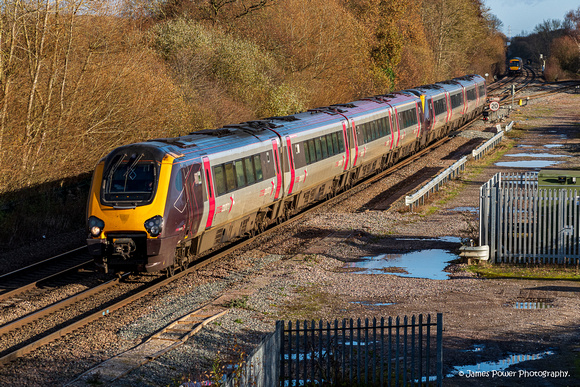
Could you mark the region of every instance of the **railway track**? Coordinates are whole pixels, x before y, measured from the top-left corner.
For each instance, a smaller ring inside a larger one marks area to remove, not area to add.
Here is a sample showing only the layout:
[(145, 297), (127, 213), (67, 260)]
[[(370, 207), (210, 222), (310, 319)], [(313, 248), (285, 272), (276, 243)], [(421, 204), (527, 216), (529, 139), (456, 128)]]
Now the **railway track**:
[(73, 273), (88, 272), (92, 272), (94, 266), (92, 258), (88, 254), (86, 246), (84, 246), (42, 261), (0, 276), (0, 303), (4, 301), (34, 289), (39, 289), (49, 286), (54, 286), (58, 279), (65, 277), (70, 277)]
[[(247, 237), (209, 253), (186, 269), (168, 278), (156, 277), (142, 283), (135, 279), (133, 287), (120, 278), (116, 278), (77, 294), (49, 305), (39, 310), (5, 323), (0, 328), (0, 365), (12, 361), (83, 326), (150, 294), (176, 280), (231, 254), (254, 241), (254, 237)], [(411, 163), (450, 139), (448, 136), (386, 170), (370, 177), (360, 183), (356, 187), (364, 187)], [(280, 229), (329, 203), (329, 201), (323, 201), (312, 206), (281, 223), (273, 225), (259, 234), (261, 236), (276, 232)], [(55, 275), (63, 275), (77, 269), (78, 264), (45, 276), (40, 275), (35, 281), (24, 281), (29, 283), (12, 291), (21, 293), (30, 286), (35, 286)], [(353, 194), (351, 189), (330, 198), (330, 203), (341, 200)], [(38, 266), (32, 266), (7, 274), (6, 278), (15, 278), (20, 273), (26, 273)], [(59, 261), (55, 258), (41, 263), (45, 265)], [(78, 265), (86, 265), (85, 261)], [(74, 251), (80, 252), (82, 248)], [(44, 327), (39, 331), (40, 326)]]
[[(253, 242), (255, 238), (244, 238), (231, 245), (226, 246), (209, 253), (203, 258), (195, 262), (188, 268), (169, 278), (164, 279), (157, 277), (114, 296), (109, 297), (108, 301), (100, 301), (93, 307), (81, 312), (73, 312), (74, 316), (56, 321), (50, 327), (39, 333), (34, 331), (27, 336), (23, 335), (14, 345), (4, 345), (4, 349), (0, 348), (0, 364), (4, 364), (32, 351), (37, 348), (127, 305), (138, 299), (146, 296), (174, 281), (226, 256)], [(110, 290), (119, 288), (122, 283), (120, 277), (63, 300), (0, 326), (0, 341), (7, 336), (16, 336), (14, 332), (23, 331), (34, 325), (50, 325), (37, 323), (60, 313), (55, 313), (85, 302), (89, 299)], [(19, 287), (13, 284), (12, 289), (5, 285), (0, 292), (0, 297), (6, 299), (8, 294), (17, 294), (25, 291), (64, 273), (85, 268), (84, 264), (90, 264), (89, 260), (62, 270), (55, 270), (47, 275), (38, 275), (35, 279), (23, 281), (28, 283)], [(448, 141), (450, 138), (444, 138), (418, 153), (407, 158), (395, 166), (370, 177), (356, 186), (358, 191), (422, 157), (426, 153)], [(337, 195), (327, 201), (316, 204), (302, 212), (295, 215), (286, 222), (268, 227), (260, 236), (277, 231), (282, 227), (303, 217), (325, 205), (342, 200), (353, 194), (354, 190), (348, 190)], [(19, 270), (0, 277), (0, 279), (11, 279), (15, 282), (20, 273), (24, 277), (28, 277), (29, 273), (43, 270), (39, 269), (43, 265), (51, 266), (56, 262), (55, 258)], [(80, 248), (74, 251), (81, 256), (84, 248)], [(429, 179), (428, 172), (421, 179)], [(386, 205), (382, 202), (379, 206)]]

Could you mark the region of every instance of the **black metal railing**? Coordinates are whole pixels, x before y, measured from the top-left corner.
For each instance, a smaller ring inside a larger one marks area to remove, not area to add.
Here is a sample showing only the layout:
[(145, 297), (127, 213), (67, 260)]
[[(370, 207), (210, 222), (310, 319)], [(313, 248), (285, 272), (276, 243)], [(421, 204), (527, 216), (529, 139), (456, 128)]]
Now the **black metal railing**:
[(376, 320), (346, 320), (330, 322), (289, 322), (281, 328), (280, 372), (281, 386), (377, 386), (442, 385), (442, 314), (438, 313), (436, 321), (432, 322), (431, 315), (424, 316), (400, 317)]

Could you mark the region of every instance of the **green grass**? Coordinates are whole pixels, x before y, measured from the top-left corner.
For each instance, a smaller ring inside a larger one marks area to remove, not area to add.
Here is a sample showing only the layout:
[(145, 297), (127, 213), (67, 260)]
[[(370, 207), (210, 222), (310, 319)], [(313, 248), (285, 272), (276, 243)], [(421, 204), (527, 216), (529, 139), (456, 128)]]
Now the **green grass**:
[(528, 279), (551, 280), (580, 280), (580, 269), (576, 266), (568, 267), (557, 265), (528, 265), (524, 266), (520, 265), (506, 264), (482, 264), (478, 265), (469, 265), (466, 270), (477, 274), (481, 277), (491, 279), (505, 278), (516, 279)]

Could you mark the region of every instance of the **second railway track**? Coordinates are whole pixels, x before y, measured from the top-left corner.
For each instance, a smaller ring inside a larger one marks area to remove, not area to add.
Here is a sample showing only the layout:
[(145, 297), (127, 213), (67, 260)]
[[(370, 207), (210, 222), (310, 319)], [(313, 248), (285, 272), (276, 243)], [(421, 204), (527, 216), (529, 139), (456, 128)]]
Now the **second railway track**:
[[(243, 238), (231, 245), (227, 245), (208, 254), (203, 258), (195, 262), (187, 269), (178, 273), (171, 277), (162, 279), (158, 276), (148, 276), (153, 278), (149, 278), (142, 282), (137, 279), (132, 282), (124, 283), (118, 278), (84, 291), (45, 307), (39, 310), (9, 321), (0, 327), (0, 364), (4, 364), (28, 353), (45, 344), (55, 340), (140, 298), (144, 297), (174, 281), (215, 261), (220, 259), (253, 242), (253, 238)], [(366, 179), (356, 186), (358, 190), (411, 163), (445, 142), (450, 141), (448, 136), (390, 168)], [(322, 206), (327, 205), (330, 201), (324, 201), (316, 204), (291, 218), (286, 222), (272, 226), (259, 235), (264, 235), (275, 232), (288, 223), (299, 219)], [(354, 190), (347, 190), (330, 199), (338, 201), (353, 194)]]

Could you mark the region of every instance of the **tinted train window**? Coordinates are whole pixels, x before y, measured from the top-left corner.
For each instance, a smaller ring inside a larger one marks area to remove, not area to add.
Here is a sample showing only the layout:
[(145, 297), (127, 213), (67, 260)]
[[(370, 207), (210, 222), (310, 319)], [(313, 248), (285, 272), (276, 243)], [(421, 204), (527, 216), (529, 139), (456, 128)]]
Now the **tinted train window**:
[(337, 154), (341, 151), (339, 151), (338, 140), (338, 133), (336, 132), (332, 134), (332, 140), (333, 150), (333, 154)]
[(236, 189), (234, 166), (233, 163), (226, 163), (224, 165), (226, 181), (226, 188), (228, 192), (232, 191)]
[(475, 88), (472, 89), (467, 91), (466, 94), (467, 98), (469, 101), (473, 101), (477, 99)]
[(256, 176), (256, 181), (262, 181), (263, 179), (262, 165), (261, 164), (260, 155), (254, 155), (253, 158), (254, 165)]
[(357, 132), (359, 136), (358, 137), (358, 141), (359, 145), (373, 141), (391, 134), (391, 130), (390, 125), (388, 118), (384, 117), (377, 120), (372, 121), (363, 124), (359, 124)]
[(442, 98), (438, 100), (433, 102), (435, 113), (435, 115), (439, 115), (447, 112), (447, 108), (445, 100), (445, 98)]
[(223, 194), (227, 192), (225, 181), (225, 176), (224, 172), (223, 165), (213, 166), (214, 180), (214, 182), (216, 193), (218, 196)]
[(417, 119), (416, 110), (414, 107), (414, 109), (401, 112), (399, 112), (399, 124), (401, 125), (401, 129), (404, 129), (413, 126), (417, 124)]
[(451, 96), (451, 103), (452, 109), (454, 109), (462, 105), (463, 104), (463, 100), (462, 93), (458, 93), (456, 94)]
[(329, 134), (302, 142), (305, 155), (305, 161), (307, 165), (317, 162), (338, 154), (344, 152), (344, 141), (342, 132), (336, 132)]
[(326, 139), (326, 136), (323, 136), (320, 138), (321, 144), (322, 158), (325, 159), (328, 157), (328, 147)]
[(247, 157), (245, 158), (244, 159), (244, 167), (248, 185), (250, 185), (256, 182), (256, 178), (254, 168), (251, 157)]
[(245, 157), (245, 158), (215, 166), (212, 168), (214, 176), (214, 182), (216, 193), (216, 197), (232, 191), (246, 187), (263, 180), (263, 175), (260, 155)]
[(482, 85), (480, 86), (479, 87), (479, 94), (480, 98), (484, 97), (486, 95), (485, 91), (485, 87)]
[(245, 170), (244, 165), (242, 160), (238, 160), (236, 161), (235, 162), (235, 170), (237, 187), (245, 187), (246, 185)]

